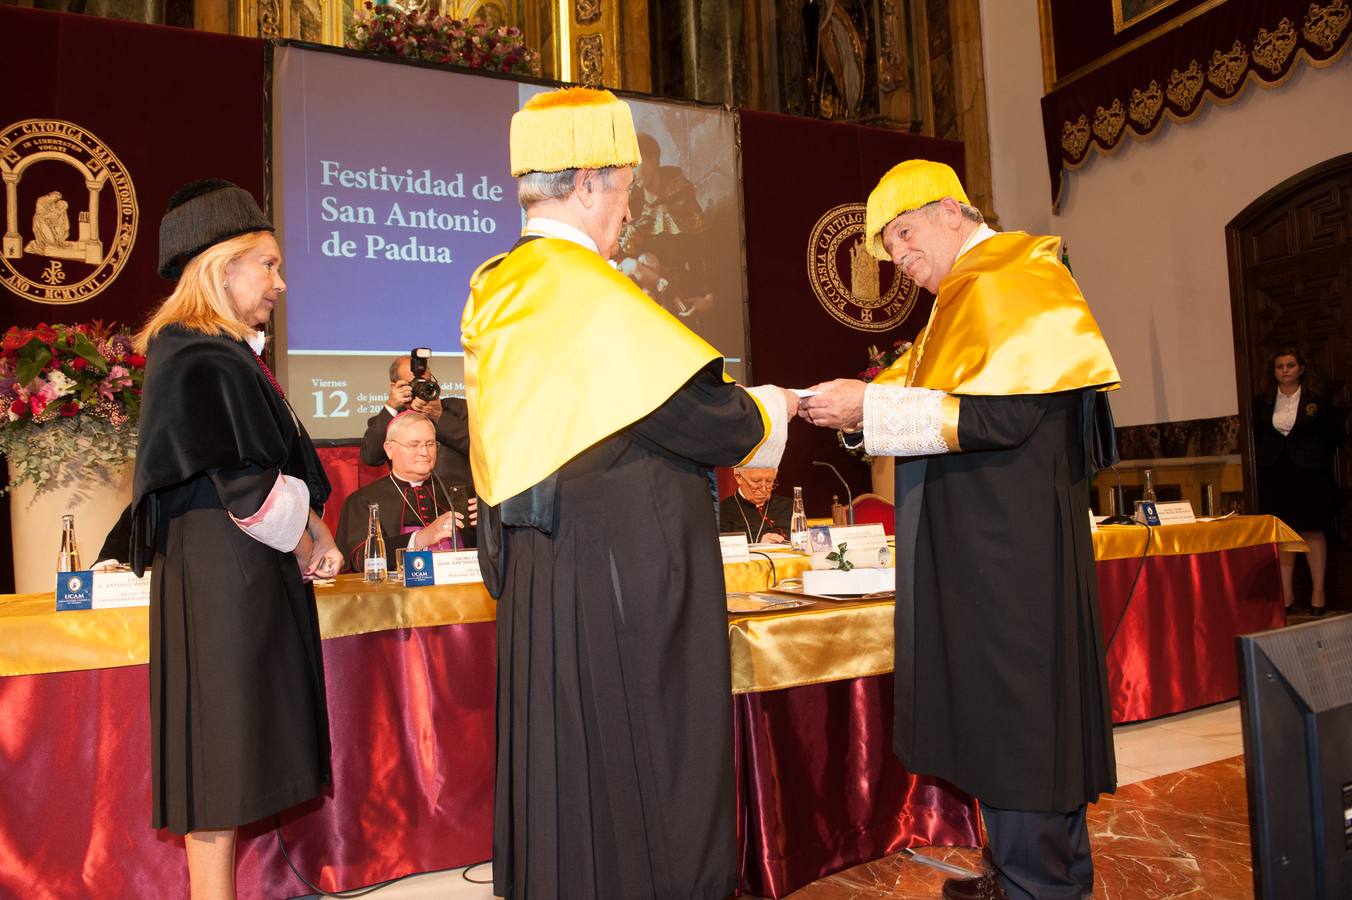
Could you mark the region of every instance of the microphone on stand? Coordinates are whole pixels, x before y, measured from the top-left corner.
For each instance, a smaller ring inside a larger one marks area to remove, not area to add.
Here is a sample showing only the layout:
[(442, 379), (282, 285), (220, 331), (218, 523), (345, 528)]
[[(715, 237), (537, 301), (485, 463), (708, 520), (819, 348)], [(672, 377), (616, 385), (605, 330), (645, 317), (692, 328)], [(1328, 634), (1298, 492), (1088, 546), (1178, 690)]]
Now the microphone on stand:
[(854, 526), (854, 511), (852, 503), (852, 493), (847, 482), (839, 472), (834, 465), (826, 462), (813, 460), (812, 465), (826, 467), (832, 471), (845, 488), (847, 495), (847, 521), (849, 525)]

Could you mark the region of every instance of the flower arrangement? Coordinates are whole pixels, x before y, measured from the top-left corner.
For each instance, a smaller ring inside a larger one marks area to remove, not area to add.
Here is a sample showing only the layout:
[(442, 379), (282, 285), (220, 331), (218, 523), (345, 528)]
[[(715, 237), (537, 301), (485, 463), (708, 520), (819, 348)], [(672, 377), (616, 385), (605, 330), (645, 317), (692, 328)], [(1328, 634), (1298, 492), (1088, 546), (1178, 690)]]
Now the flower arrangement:
[(872, 345), (868, 346), (868, 367), (859, 373), (857, 377), (869, 383), (913, 346), (911, 341), (897, 340), (885, 351), (881, 350), (876, 346)]
[(538, 76), (540, 72), (539, 54), (527, 47), (521, 29), (504, 26), (494, 27), (483, 21), (466, 21), (418, 9), (407, 11), (392, 3), (378, 3), (366, 0), (346, 29), (345, 44), (347, 48), (420, 60), (514, 74)]
[(98, 321), (89, 324), (59, 325), (40, 324), (34, 328), (11, 327), (0, 340), (0, 449), (9, 460), (12, 478), (7, 490), (29, 480), (42, 492), (68, 463), (86, 477), (98, 477), (128, 461), (135, 454), (145, 357), (134, 352), (131, 337), (125, 329), (115, 330)]

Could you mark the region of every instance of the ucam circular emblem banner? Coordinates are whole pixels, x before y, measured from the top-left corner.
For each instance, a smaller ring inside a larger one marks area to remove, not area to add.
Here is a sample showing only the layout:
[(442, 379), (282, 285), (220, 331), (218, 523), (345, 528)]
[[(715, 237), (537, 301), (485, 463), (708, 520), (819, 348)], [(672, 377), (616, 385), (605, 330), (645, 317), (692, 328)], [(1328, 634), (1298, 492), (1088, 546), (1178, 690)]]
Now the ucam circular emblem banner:
[(0, 279), (8, 290), (25, 299), (48, 304), (75, 304), (89, 299), (110, 285), (127, 262), (134, 244), (139, 214), (134, 186), (127, 170), (110, 147), (84, 127), (58, 119), (27, 119), (8, 125), (0, 132), (0, 175), (5, 191), (4, 229), (0, 244), (0, 258), (5, 266)]
[(818, 219), (811, 232), (807, 248), (808, 280), (821, 306), (839, 322), (857, 330), (879, 332), (894, 329), (908, 316), (915, 304), (919, 291), (918, 286), (891, 263), (879, 261), (871, 255), (866, 245), (864, 230), (866, 206), (861, 203), (847, 203), (833, 207)]

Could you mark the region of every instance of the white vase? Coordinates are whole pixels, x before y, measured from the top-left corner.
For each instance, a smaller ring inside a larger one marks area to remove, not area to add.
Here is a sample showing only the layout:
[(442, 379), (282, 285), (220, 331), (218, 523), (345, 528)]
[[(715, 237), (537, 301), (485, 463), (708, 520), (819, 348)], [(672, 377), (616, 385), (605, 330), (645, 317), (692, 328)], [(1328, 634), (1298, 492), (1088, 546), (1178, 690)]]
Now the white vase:
[(895, 468), (896, 461), (895, 457), (872, 457), (870, 461), (872, 488), (872, 492), (892, 502), (894, 498)]
[(69, 513), (75, 515), (75, 529), (83, 566), (92, 566), (106, 537), (131, 499), (134, 465), (130, 461), (116, 469), (104, 472), (104, 477), (88, 478), (71, 475), (64, 471), (50, 480), (44, 491), (38, 492), (30, 481), (13, 489), (9, 495), (16, 593), (50, 592), (54, 590), (55, 565), (60, 548), (63, 515)]

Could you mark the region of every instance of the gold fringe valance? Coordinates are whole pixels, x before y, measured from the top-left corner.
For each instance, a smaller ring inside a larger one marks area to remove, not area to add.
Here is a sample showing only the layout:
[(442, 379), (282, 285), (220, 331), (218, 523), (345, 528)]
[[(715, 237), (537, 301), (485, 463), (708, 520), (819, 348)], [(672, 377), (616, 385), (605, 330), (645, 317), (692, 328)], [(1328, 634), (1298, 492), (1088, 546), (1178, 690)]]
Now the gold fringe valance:
[(1265, 0), (1263, 4), (1227, 3), (1210, 10), (1185, 25), (1049, 93), (1042, 101), (1054, 207), (1059, 204), (1065, 169), (1077, 169), (1088, 163), (1092, 152), (1111, 156), (1128, 136), (1141, 140), (1154, 136), (1168, 119), (1183, 123), (1196, 117), (1208, 102), (1226, 106), (1239, 98), (1250, 83), (1269, 88), (1283, 84), (1302, 61), (1314, 67), (1327, 67), (1340, 57), (1352, 36), (1352, 0), (1328, 0), (1322, 3), (1299, 0)]

